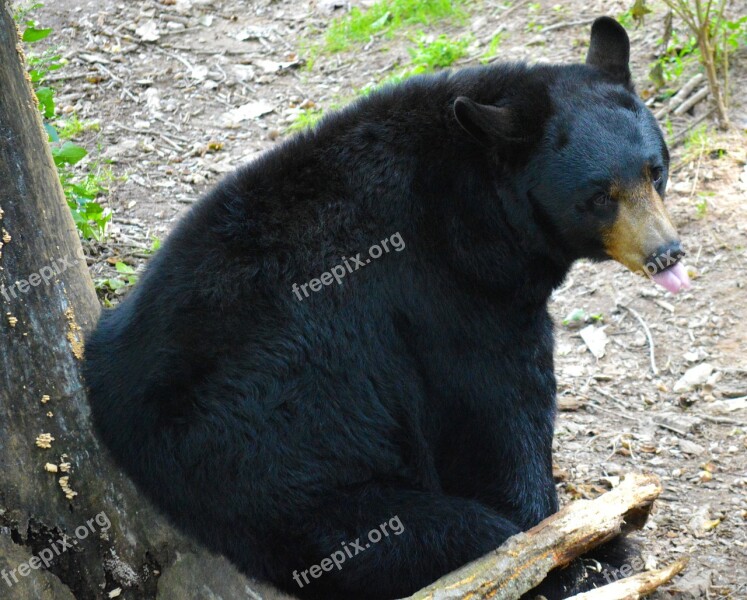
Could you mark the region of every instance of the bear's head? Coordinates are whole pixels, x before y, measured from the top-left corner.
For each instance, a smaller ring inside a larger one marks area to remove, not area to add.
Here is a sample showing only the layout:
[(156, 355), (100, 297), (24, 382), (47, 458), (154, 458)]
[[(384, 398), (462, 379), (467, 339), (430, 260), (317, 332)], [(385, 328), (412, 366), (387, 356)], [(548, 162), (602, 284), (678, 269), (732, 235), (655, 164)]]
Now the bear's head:
[(454, 112), (458, 124), (482, 144), (489, 147), (503, 164), (511, 164), (517, 193), (530, 205), (533, 220), (559, 251), (571, 259), (586, 257), (595, 260), (615, 259), (634, 272), (647, 275), (674, 294), (690, 286), (686, 271), (679, 261), (685, 253), (663, 203), (669, 168), (669, 154), (658, 123), (634, 91), (629, 68), (630, 43), (625, 29), (613, 19), (602, 16), (593, 23), (586, 65), (536, 67), (528, 73), (523, 88), (494, 104), (481, 104), (465, 97), (456, 98)]

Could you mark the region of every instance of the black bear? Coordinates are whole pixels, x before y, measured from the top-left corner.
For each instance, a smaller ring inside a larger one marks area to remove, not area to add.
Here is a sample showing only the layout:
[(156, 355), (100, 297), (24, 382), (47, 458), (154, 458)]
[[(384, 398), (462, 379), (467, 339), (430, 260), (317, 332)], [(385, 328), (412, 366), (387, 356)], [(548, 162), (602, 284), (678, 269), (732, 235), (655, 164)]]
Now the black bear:
[[(656, 121), (635, 94), (629, 75), (629, 37), (615, 20), (600, 17), (593, 25), (586, 64), (486, 66), (422, 76), (368, 95), (229, 175), (188, 213), (155, 256), (134, 291), (113, 311), (106, 313), (87, 343), (85, 373), (96, 431), (118, 463), (150, 499), (181, 528), (252, 575), (304, 599), (389, 599), (403, 597), (490, 550), (558, 510), (551, 458), (556, 387), (553, 369), (553, 327), (547, 309), (548, 298), (577, 258), (614, 259), (676, 292), (690, 284), (679, 260), (683, 253), (662, 201), (668, 173), (668, 152)], [(549, 598), (560, 598), (595, 584), (578, 566), (550, 576), (541, 591)]]

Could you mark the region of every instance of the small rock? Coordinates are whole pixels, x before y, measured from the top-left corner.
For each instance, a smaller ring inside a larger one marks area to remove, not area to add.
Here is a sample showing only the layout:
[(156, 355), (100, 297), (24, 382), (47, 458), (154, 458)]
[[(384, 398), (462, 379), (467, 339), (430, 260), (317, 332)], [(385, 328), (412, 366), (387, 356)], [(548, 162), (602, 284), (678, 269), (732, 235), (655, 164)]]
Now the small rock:
[(547, 36), (543, 34), (538, 34), (529, 39), (526, 43), (527, 46), (536, 46), (545, 45), (547, 42)]
[(676, 582), (666, 589), (667, 597), (673, 600), (695, 600), (703, 598), (709, 598), (712, 585), (712, 571), (703, 572), (690, 572), (686, 570), (683, 576), (679, 578)]
[(195, 65), (192, 69), (189, 74), (190, 78), (199, 81), (203, 81), (208, 77), (209, 69), (206, 65)]
[(712, 519), (710, 514), (711, 512), (711, 508), (709, 504), (704, 504), (692, 516), (688, 523), (688, 527), (695, 537), (700, 538), (704, 537), (721, 523), (721, 519)]
[(696, 443), (692, 442), (688, 440), (681, 439), (679, 442), (679, 447), (684, 453), (694, 455), (700, 455), (705, 451), (704, 447)]
[(747, 409), (747, 398), (734, 398), (734, 399), (715, 401), (707, 405), (708, 411), (716, 413), (729, 413), (734, 411)]
[(257, 118), (274, 111), (275, 107), (268, 103), (263, 101), (258, 101), (254, 102), (250, 102), (227, 112), (224, 119), (228, 123), (237, 123), (246, 120)]
[(161, 103), (158, 89), (152, 87), (145, 90), (142, 95), (144, 97), (146, 105), (151, 111), (155, 112), (160, 111)]
[(702, 363), (687, 370), (683, 376), (674, 384), (673, 391), (676, 393), (681, 393), (693, 390), (693, 389), (706, 383), (706, 382), (713, 372), (715, 368), (709, 363)]
[(472, 32), (479, 32), (488, 25), (488, 21), (487, 17), (483, 16), (479, 16), (472, 20), (471, 27)]
[(692, 363), (698, 362), (699, 360), (703, 360), (699, 352), (693, 351), (691, 351), (684, 354), (683, 357), (687, 362)]
[(157, 24), (155, 20), (150, 20), (137, 27), (135, 30), (135, 34), (144, 42), (154, 42), (160, 39), (160, 35)]
[(611, 476), (619, 476), (622, 472), (622, 467), (620, 464), (612, 462), (608, 462), (604, 464), (604, 469), (607, 474)]
[(662, 413), (653, 418), (654, 422), (661, 427), (683, 435), (693, 432), (696, 428), (702, 424), (702, 420), (696, 417), (688, 415), (672, 413)]
[(348, 3), (344, 0), (319, 0), (316, 6), (319, 11), (329, 15), (337, 10), (342, 8), (346, 8)]

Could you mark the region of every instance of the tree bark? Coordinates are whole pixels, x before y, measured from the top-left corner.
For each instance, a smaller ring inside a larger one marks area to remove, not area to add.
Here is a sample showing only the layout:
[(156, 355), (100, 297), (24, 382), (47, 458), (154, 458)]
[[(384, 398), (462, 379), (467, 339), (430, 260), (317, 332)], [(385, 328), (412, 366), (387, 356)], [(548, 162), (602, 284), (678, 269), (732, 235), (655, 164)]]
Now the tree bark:
[(0, 530), (0, 597), (22, 600), (40, 598), (82, 600), (105, 598), (120, 588), (119, 598), (141, 599), (210, 597), (215, 598), (277, 598), (273, 591), (251, 592), (258, 589), (223, 559), (209, 555), (178, 534), (147, 503), (112, 463), (91, 432), (91, 423), (79, 368), (83, 352), (83, 335), (97, 320), (99, 306), (71, 215), (64, 199), (35, 98), (28, 81), (17, 30), (8, 6), (4, 0), (0, 4), (0, 286)]

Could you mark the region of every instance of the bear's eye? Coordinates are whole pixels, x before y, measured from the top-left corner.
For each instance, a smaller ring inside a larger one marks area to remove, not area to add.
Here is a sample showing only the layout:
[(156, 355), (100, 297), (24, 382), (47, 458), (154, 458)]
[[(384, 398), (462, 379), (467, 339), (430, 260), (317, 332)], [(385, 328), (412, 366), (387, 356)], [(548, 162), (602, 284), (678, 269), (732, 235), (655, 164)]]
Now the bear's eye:
[(663, 170), (657, 166), (656, 168), (652, 169), (651, 175), (654, 187), (658, 187), (662, 183), (663, 175)]
[(606, 207), (612, 204), (613, 200), (610, 195), (606, 193), (596, 195), (593, 199), (593, 204), (598, 207)]

